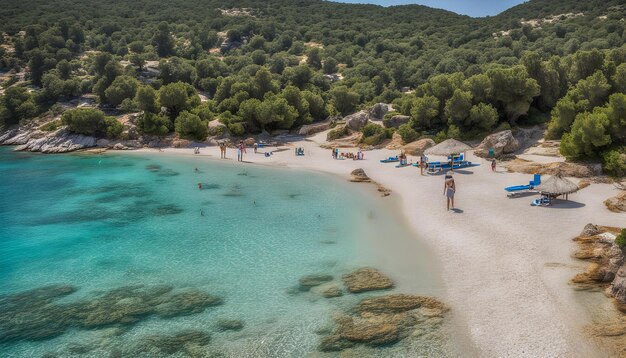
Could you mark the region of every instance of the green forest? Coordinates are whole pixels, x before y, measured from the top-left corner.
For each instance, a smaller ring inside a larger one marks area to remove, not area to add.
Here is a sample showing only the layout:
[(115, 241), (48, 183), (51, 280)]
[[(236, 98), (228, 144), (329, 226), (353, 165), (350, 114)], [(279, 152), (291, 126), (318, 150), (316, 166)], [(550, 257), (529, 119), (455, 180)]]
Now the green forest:
[(368, 128), (364, 134), (385, 138), (395, 129), (406, 143), (422, 137), (476, 139), (500, 129), (547, 123), (549, 139), (561, 139), (561, 153), (571, 160), (601, 160), (606, 170), (617, 175), (626, 175), (626, 6), (622, 0), (532, 0), (493, 17), (473, 18), (417, 5), (386, 7), (337, 3), (315, 0), (231, 0), (227, 1), (149, 0), (125, 1), (99, 0), (23, 0), (4, 4), (0, 9), (2, 94), (0, 98), (0, 126), (9, 127), (62, 111), (61, 104), (87, 94), (95, 95), (101, 109), (66, 110), (60, 121), (45, 124), (50, 131), (63, 124), (76, 133), (112, 138), (121, 137), (124, 127), (105, 113), (108, 109), (123, 113), (142, 112), (136, 127), (142, 135), (163, 136), (175, 131), (182, 138), (205, 140), (208, 134), (208, 122), (218, 118), (235, 137), (280, 129), (294, 129), (302, 125), (355, 112), (379, 102), (394, 104), (395, 113), (410, 116), (410, 121), (396, 129)]

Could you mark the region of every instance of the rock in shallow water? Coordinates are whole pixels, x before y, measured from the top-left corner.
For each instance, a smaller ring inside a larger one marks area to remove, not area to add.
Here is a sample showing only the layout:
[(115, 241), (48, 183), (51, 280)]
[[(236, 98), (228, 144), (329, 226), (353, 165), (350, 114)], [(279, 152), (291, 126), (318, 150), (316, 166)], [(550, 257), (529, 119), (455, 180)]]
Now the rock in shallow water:
[(335, 319), (336, 327), (332, 332), (321, 339), (319, 350), (324, 351), (339, 351), (360, 345), (377, 347), (391, 345), (407, 337), (412, 336), (416, 329), (422, 332), (433, 331), (437, 329), (441, 323), (441, 318), (447, 310), (444, 304), (431, 297), (418, 296), (412, 295), (397, 294), (371, 298), (362, 300), (355, 310), (348, 311), (349, 313)]
[(244, 326), (244, 322), (242, 320), (234, 319), (221, 319), (219, 320), (218, 320), (216, 325), (217, 325), (218, 330), (223, 331), (231, 330), (236, 331), (242, 330)]
[(346, 285), (348, 290), (352, 293), (357, 293), (375, 290), (389, 289), (393, 287), (393, 281), (389, 278), (381, 273), (377, 270), (372, 268), (362, 268), (343, 276), (343, 280)]
[(0, 297), (0, 342), (7, 342), (23, 340), (38, 340), (56, 337), (73, 327), (80, 327), (88, 329), (115, 326), (130, 326), (141, 320), (154, 315), (167, 318), (203, 312), (206, 308), (218, 305), (223, 302), (221, 298), (196, 290), (172, 293), (172, 286), (127, 286), (110, 290), (96, 296), (69, 303), (56, 303), (58, 299), (74, 292), (75, 288), (68, 286), (50, 286), (7, 296)]
[(299, 279), (299, 287), (301, 291), (307, 291), (314, 287), (333, 280), (333, 276), (324, 274), (314, 274), (310, 275), (304, 276)]

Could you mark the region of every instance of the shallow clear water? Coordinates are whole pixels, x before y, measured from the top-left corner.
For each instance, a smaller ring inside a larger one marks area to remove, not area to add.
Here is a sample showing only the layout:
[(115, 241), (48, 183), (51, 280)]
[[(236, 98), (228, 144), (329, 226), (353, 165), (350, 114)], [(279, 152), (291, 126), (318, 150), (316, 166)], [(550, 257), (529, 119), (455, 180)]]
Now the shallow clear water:
[[(194, 314), (169, 318), (147, 317), (117, 334), (108, 336), (104, 330), (74, 328), (57, 337), (34, 341), (24, 340), (0, 343), (0, 356), (39, 356), (53, 351), (60, 355), (103, 356), (115, 346), (124, 347), (150, 334), (174, 334), (188, 329), (210, 331), (212, 348), (226, 356), (299, 357), (316, 350), (320, 338), (316, 331), (329, 326), (333, 312), (347, 309), (364, 296), (347, 295), (329, 300), (313, 293), (295, 293), (299, 277), (314, 273), (331, 274), (339, 281), (341, 275), (359, 267), (370, 266), (380, 269), (395, 280), (397, 292), (441, 295), (441, 287), (428, 253), (407, 231), (389, 201), (378, 199), (370, 186), (350, 184), (338, 178), (315, 173), (212, 161), (206, 158), (177, 157), (159, 153), (45, 155), (13, 152), (5, 147), (0, 150), (0, 294), (9, 294), (53, 284), (66, 284), (78, 287), (78, 291), (62, 299), (68, 302), (87, 299), (101, 292), (129, 285), (172, 285), (175, 291), (195, 288), (223, 298), (224, 304)], [(215, 321), (224, 318), (241, 319), (245, 325), (241, 331), (217, 332)], [(89, 347), (72, 351), (77, 343)]]

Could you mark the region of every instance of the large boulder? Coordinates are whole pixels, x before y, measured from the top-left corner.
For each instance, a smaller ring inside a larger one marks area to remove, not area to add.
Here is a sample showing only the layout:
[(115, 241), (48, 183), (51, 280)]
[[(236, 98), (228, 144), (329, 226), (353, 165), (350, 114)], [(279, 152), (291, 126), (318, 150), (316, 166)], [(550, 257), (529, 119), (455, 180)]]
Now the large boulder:
[(309, 135), (324, 131), (330, 128), (331, 122), (329, 121), (323, 121), (321, 122), (314, 123), (307, 125), (303, 125), (298, 132), (299, 135)]
[(407, 144), (402, 148), (405, 153), (409, 155), (417, 156), (421, 156), (424, 152), (427, 149), (435, 145), (435, 141), (429, 138), (424, 138), (426, 139), (421, 139)]
[(619, 213), (620, 212), (626, 212), (626, 191), (624, 191), (619, 194), (606, 200), (605, 201), (604, 203), (609, 210)]
[(353, 182), (371, 182), (371, 179), (370, 179), (362, 168), (354, 169), (351, 173), (351, 177), (350, 181)]
[(410, 120), (410, 116), (402, 115), (395, 115), (390, 118), (384, 120), (384, 126), (388, 128), (398, 128), (402, 125), (408, 123)]
[(370, 120), (376, 121), (380, 121), (383, 120), (384, 116), (389, 112), (390, 108), (390, 106), (384, 103), (378, 103), (371, 107), (369, 111), (369, 116)]
[(504, 163), (504, 164), (509, 172), (516, 172), (528, 174), (555, 175), (559, 175), (565, 177), (588, 178), (602, 173), (601, 166), (593, 164), (565, 162), (539, 163), (518, 158)]
[(210, 121), (208, 125), (210, 135), (220, 135), (226, 132), (227, 128), (225, 124), (219, 121), (219, 119), (215, 119), (215, 120)]
[(489, 156), (489, 150), (493, 148), (495, 156), (499, 157), (504, 154), (512, 153), (518, 150), (520, 146), (518, 140), (513, 135), (512, 130), (504, 130), (487, 136), (474, 151), (474, 154), (484, 158)]
[(356, 131), (360, 131), (368, 122), (369, 118), (369, 114), (365, 111), (360, 111), (353, 114), (349, 115), (344, 118), (347, 128)]
[(392, 288), (394, 284), (392, 280), (377, 270), (372, 268), (362, 268), (342, 276), (343, 280), (348, 290), (352, 293), (357, 293), (376, 290), (380, 290)]

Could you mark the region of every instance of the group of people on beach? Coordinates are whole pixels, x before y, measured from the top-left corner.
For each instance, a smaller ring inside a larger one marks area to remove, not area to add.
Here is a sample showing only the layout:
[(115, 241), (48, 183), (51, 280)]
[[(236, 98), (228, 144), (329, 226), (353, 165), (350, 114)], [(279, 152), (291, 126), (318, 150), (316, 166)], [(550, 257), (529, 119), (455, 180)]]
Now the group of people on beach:
[(332, 148), (331, 150), (332, 158), (335, 159), (344, 159), (363, 160), (364, 158), (364, 154), (361, 150), (357, 151), (357, 153), (348, 152), (344, 152), (340, 153), (338, 148)]
[[(243, 162), (243, 156), (246, 152), (246, 147), (242, 140), (236, 145), (237, 151), (237, 159), (239, 162)], [(226, 159), (226, 151), (227, 147), (225, 142), (220, 142), (219, 144), (220, 154), (220, 158), (222, 159)], [(255, 147), (255, 154), (256, 152), (256, 145)]]

